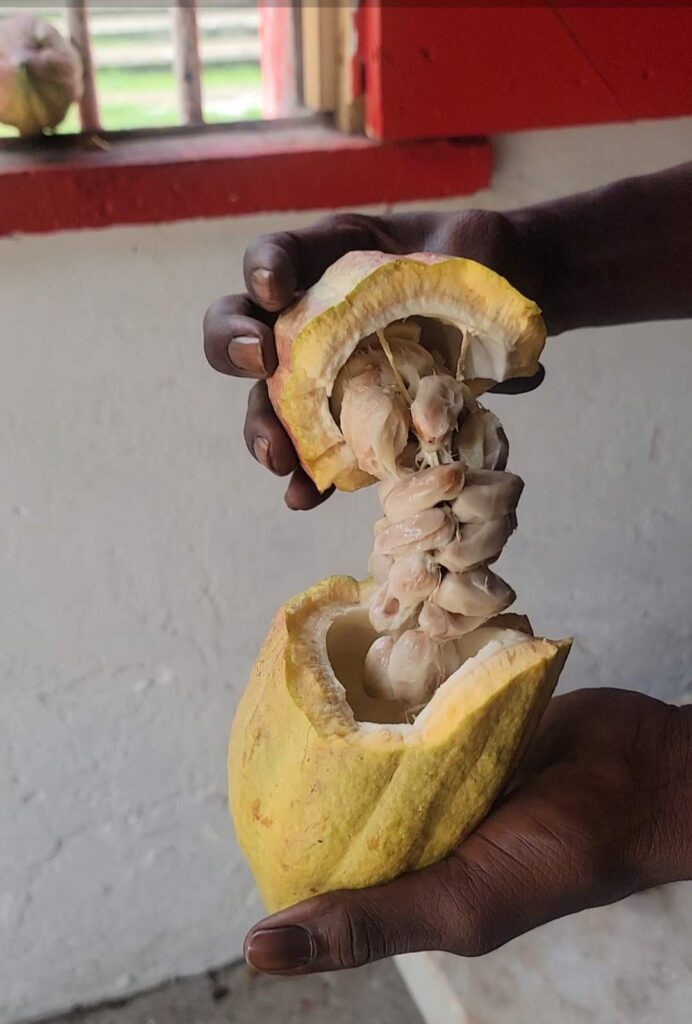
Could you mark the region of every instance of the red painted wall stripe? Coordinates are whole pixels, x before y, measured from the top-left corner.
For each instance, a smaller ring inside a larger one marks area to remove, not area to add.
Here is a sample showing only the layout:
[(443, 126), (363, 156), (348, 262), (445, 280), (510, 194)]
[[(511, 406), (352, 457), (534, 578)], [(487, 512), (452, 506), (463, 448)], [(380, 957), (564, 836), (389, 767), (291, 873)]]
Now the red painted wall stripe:
[(453, 3), (422, 7), (384, 0), (363, 0), (359, 51), (366, 70), (366, 126), (371, 137), (388, 140), (481, 135), (518, 130), (692, 114), (692, 8), (688, 5), (647, 7), (634, 4), (597, 7), (589, 4), (524, 4)]
[(273, 211), (323, 209), (468, 194), (487, 186), (491, 173), (491, 149), (487, 142), (440, 141), (406, 144), (378, 144), (325, 132), (324, 139), (276, 151), (265, 146), (254, 153), (236, 145), (236, 151), (201, 157), (155, 160), (156, 143), (139, 144), (151, 157), (130, 162), (117, 148), (94, 159), (65, 158), (49, 164), (28, 161), (8, 162), (6, 153), (0, 161), (0, 235), (18, 232), (39, 232), (178, 220)]
[(262, 111), (264, 117), (273, 118), (295, 113), (299, 106), (297, 86), (296, 52), (294, 36), (294, 13), (291, 4), (269, 6), (261, 3), (258, 8), (260, 32), (261, 79)]

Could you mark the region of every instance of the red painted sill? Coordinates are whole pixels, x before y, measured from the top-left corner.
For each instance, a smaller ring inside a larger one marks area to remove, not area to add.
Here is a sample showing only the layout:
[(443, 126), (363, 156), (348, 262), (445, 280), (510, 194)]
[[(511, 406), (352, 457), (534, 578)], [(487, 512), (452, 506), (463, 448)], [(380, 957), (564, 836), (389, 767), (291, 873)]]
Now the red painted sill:
[(488, 185), (491, 172), (491, 149), (486, 140), (443, 140), (382, 144), (359, 137), (344, 135), (323, 124), (295, 123), (277, 126), (266, 129), (231, 128), (203, 132), (139, 137), (106, 137), (101, 149), (79, 140), (58, 137), (31, 144), (15, 142), (0, 146), (0, 235), (43, 232), (292, 210), (326, 209), (382, 202), (408, 201), (472, 193)]

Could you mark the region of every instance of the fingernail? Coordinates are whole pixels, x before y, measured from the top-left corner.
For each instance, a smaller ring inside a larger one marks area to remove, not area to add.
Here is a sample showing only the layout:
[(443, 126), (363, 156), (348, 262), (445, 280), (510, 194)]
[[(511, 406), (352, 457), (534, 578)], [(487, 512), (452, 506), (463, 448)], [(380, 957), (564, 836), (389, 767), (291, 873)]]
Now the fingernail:
[(275, 301), (274, 290), (274, 276), (272, 272), (265, 268), (258, 268), (251, 274), (253, 289), (260, 302), (267, 305), (273, 305)]
[(264, 437), (257, 437), (253, 444), (253, 450), (255, 457), (260, 464), (269, 470), (273, 470), (270, 455), (269, 442)]
[(236, 368), (247, 372), (251, 374), (263, 376), (266, 372), (261, 345), (257, 337), (247, 336), (235, 336), (228, 345), (228, 355), (231, 362)]
[(315, 955), (314, 940), (309, 931), (299, 926), (287, 926), (273, 929), (262, 929), (251, 934), (246, 941), (244, 953), (246, 961), (256, 970), (266, 973), (278, 973), (306, 966), (311, 963)]

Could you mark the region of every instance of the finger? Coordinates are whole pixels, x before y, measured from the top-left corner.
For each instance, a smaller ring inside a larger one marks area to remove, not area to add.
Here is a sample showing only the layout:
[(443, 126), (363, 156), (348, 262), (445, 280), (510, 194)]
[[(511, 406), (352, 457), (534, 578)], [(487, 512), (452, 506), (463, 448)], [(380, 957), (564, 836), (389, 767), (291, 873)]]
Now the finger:
[(496, 385), (491, 389), (491, 393), (502, 394), (517, 395), (527, 393), (534, 390), (540, 386), (545, 377), (545, 370), (542, 364), (539, 364), (539, 369), (536, 374), (530, 377), (516, 377), (500, 383)]
[(258, 308), (247, 295), (232, 295), (220, 299), (209, 308), (204, 319), (204, 351), (209, 364), (219, 372), (233, 376), (249, 378), (266, 378), (276, 370), (277, 360), (271, 320), (266, 311)]
[(258, 462), (277, 475), (286, 476), (298, 467), (298, 459), (291, 441), (276, 415), (270, 401), (266, 382), (260, 380), (252, 388), (250, 392), (244, 430), (244, 438), (249, 451)]
[(245, 958), (252, 967), (264, 973), (310, 973), (354, 968), (385, 957), (433, 948), (443, 948), (444, 937), (439, 930), (439, 876), (445, 868), (438, 866), (403, 877), (385, 885), (363, 890), (334, 892), (313, 898), (260, 922), (247, 936), (244, 948)]
[(293, 300), (297, 291), (303, 291), (317, 281), (328, 267), (344, 254), (353, 250), (373, 249), (377, 247), (376, 230), (371, 218), (354, 215), (338, 215), (326, 219), (304, 230), (263, 235), (249, 246), (244, 255), (244, 272), (247, 289), (253, 300), (266, 310), (276, 312), (288, 306)]
[(291, 510), (305, 511), (315, 508), (326, 500), (334, 491), (333, 487), (321, 493), (302, 467), (299, 467), (294, 473), (285, 495), (285, 502)]

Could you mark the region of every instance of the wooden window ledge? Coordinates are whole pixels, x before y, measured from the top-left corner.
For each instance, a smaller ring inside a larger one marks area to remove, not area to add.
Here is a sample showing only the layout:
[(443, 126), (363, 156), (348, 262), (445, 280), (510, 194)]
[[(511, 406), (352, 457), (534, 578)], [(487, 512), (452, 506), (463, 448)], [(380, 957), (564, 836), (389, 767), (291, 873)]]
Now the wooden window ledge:
[(490, 144), (482, 139), (416, 141), (405, 143), (380, 143), (336, 131), (327, 123), (299, 119), (284, 123), (147, 133), (105, 134), (96, 138), (57, 136), (34, 142), (5, 140), (0, 147), (0, 235), (94, 228), (116, 225), (154, 223), (275, 211), (322, 209), (470, 194), (489, 184), (492, 159)]

